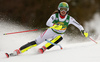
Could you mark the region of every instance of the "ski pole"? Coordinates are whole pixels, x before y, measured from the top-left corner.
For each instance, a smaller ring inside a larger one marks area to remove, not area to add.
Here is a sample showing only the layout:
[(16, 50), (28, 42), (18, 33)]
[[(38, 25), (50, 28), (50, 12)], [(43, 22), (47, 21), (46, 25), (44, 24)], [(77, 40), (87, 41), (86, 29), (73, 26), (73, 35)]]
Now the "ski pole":
[(89, 39), (96, 43), (97, 45), (98, 43), (96, 41), (89, 36)]
[(62, 48), (63, 47), (59, 44), (57, 44), (53, 43), (46, 39), (46, 41), (52, 44), (60, 47), (61, 50)]
[(26, 32), (37, 31), (39, 29), (32, 29), (34, 30), (30, 30), (22, 31), (17, 32), (7, 33), (2, 34), (4, 35), (8, 35), (13, 34), (22, 33)]

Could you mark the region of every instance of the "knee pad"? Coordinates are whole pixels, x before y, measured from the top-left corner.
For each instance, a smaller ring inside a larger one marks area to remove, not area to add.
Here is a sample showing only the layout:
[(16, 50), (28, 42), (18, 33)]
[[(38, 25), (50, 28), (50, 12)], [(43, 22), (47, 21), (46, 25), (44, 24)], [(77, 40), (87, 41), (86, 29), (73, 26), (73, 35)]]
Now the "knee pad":
[[(63, 39), (62, 36), (58, 35), (60, 36), (58, 36), (52, 40), (50, 41), (53, 43), (57, 44), (58, 43)], [(53, 47), (53, 46), (55, 46), (50, 43), (46, 43), (45, 46), (48, 50), (49, 49)]]

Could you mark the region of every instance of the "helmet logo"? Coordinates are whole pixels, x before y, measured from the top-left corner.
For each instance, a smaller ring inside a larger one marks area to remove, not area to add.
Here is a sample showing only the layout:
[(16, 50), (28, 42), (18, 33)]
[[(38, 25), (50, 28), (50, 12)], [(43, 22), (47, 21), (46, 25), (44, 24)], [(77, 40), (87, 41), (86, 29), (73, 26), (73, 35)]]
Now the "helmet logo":
[(66, 3), (65, 2), (61, 3), (64, 5), (62, 6), (66, 6)]

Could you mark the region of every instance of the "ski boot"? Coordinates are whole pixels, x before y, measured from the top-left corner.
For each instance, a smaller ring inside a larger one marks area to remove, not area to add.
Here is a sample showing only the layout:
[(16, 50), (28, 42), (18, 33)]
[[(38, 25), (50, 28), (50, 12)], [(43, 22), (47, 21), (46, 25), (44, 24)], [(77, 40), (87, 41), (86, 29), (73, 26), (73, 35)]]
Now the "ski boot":
[(21, 54), (20, 49), (16, 49), (13, 53), (7, 54), (9, 53), (5, 53), (5, 54), (7, 57), (8, 58), (11, 56), (16, 56), (20, 54), (20, 52)]
[(44, 46), (37, 51), (42, 54), (44, 53), (44, 52), (47, 48)]

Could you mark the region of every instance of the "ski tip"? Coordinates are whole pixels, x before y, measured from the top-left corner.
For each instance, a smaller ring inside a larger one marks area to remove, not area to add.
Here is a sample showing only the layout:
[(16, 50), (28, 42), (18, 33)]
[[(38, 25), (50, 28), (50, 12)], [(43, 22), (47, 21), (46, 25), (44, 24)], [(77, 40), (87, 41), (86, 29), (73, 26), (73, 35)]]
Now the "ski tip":
[(7, 53), (5, 53), (6, 57), (9, 58), (9, 54)]

